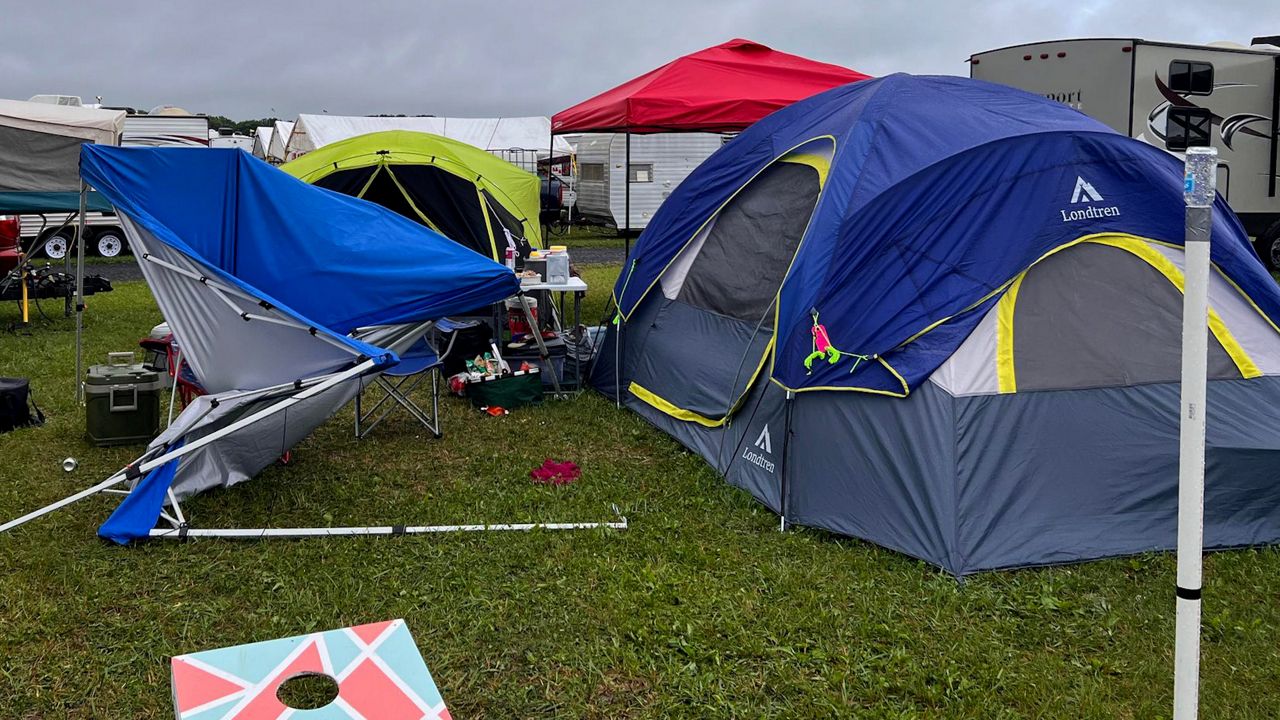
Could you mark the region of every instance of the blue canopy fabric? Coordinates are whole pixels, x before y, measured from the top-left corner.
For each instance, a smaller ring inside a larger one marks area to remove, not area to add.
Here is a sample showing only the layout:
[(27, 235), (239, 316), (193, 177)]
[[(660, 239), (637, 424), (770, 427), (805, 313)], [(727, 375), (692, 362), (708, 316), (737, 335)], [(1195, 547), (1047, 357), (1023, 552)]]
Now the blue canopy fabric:
[(379, 349), (344, 337), (358, 327), (431, 320), (496, 302), (519, 292), (519, 282), (508, 268), (470, 251), (431, 230), (377, 205), (311, 186), (238, 149), (172, 148), (119, 148), (86, 144), (81, 151), (81, 175), (113, 205), (166, 243), (221, 273), (223, 280), (265, 298), (316, 327), (323, 328), (369, 357), (378, 356)]
[[(919, 386), (963, 341), (1007, 283), (1053, 249), (1094, 233), (1121, 232), (1181, 246), (1184, 232), (1182, 163), (1165, 151), (1124, 136), (1062, 104), (1012, 88), (962, 78), (898, 75), (841, 86), (778, 111), (756, 123), (705, 161), (665, 201), (642, 234), (614, 291), (621, 314), (628, 317), (698, 230), (749, 179), (790, 150), (816, 138), (829, 137), (836, 143), (827, 180), (780, 294), (772, 378), (794, 390), (853, 389), (901, 395)], [(1238, 219), (1220, 197), (1215, 203), (1212, 262), (1274, 322), (1280, 318), (1280, 291), (1259, 262)], [(812, 310), (818, 310), (836, 348), (882, 360), (862, 363), (851, 373), (848, 364), (803, 366), (811, 347)]]

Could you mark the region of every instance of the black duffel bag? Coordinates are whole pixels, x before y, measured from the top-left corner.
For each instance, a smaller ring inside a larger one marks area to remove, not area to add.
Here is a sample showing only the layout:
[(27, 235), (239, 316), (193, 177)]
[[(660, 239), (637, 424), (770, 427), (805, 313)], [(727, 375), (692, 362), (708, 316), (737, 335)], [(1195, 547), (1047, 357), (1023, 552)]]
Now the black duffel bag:
[(44, 416), (31, 396), (29, 381), (25, 378), (0, 377), (0, 432), (6, 432), (22, 427), (44, 425)]

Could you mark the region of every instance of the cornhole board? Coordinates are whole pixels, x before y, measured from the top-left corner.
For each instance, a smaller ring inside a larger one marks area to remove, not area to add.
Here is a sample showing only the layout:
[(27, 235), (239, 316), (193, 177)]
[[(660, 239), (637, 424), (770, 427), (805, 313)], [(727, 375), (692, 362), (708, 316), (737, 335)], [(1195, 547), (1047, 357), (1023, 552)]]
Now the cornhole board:
[[(400, 619), (177, 656), (171, 660), (172, 690), (177, 720), (424, 720), (450, 720), (450, 714), (404, 621)], [(337, 681), (338, 695), (331, 704), (315, 709), (293, 709), (283, 704), (275, 695), (280, 685), (290, 678), (306, 674), (325, 674)]]

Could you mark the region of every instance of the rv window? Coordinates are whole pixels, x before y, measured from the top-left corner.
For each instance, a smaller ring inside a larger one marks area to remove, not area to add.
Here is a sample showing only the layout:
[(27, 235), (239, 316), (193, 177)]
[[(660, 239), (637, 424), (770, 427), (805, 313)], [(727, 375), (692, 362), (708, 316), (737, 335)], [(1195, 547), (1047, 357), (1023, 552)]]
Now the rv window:
[(1207, 108), (1191, 107), (1170, 107), (1167, 112), (1166, 137), (1166, 148), (1171, 151), (1184, 151), (1190, 147), (1200, 147), (1210, 145), (1211, 138), (1212, 114)]
[(604, 163), (582, 163), (579, 168), (580, 180), (586, 182), (604, 182)]
[(630, 182), (635, 183), (648, 183), (653, 182), (653, 164), (632, 164), (630, 167)]
[(1210, 95), (1213, 90), (1213, 65), (1206, 62), (1175, 60), (1170, 63), (1168, 86), (1173, 92), (1190, 95)]

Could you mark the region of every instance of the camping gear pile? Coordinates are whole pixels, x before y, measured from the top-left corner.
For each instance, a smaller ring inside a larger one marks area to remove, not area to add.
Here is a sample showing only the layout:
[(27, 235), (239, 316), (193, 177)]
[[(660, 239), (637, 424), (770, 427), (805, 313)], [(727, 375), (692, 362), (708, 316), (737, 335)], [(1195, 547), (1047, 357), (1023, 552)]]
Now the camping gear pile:
[[(962, 575), (984, 570), (1076, 561), (1174, 547), (1176, 529), (1183, 224), (1183, 164), (1162, 150), (1128, 138), (1059, 103), (1009, 88), (960, 78), (895, 75), (840, 87), (778, 111), (729, 142), (675, 190), (643, 233), (615, 288), (620, 316), (595, 364), (594, 385), (679, 440), (789, 523), (814, 526), (876, 542)], [(1258, 261), (1237, 219), (1219, 197), (1213, 226), (1205, 538), (1210, 549), (1280, 541), (1280, 501), (1274, 471), (1280, 455), (1280, 290)]]

